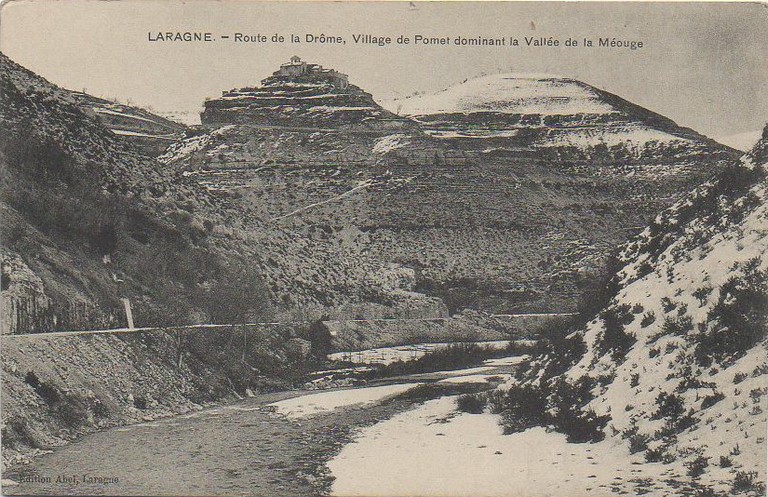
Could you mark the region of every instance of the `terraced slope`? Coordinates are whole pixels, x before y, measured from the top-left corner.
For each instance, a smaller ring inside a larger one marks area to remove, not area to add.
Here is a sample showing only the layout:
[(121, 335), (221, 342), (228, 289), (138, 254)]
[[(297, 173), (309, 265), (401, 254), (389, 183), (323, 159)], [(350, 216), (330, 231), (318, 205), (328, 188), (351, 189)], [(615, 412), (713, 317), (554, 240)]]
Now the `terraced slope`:
[(283, 64), (280, 70), (262, 81), (260, 86), (235, 89), (224, 92), (220, 98), (206, 101), (204, 112), (200, 115), (203, 125), (239, 124), (266, 127), (275, 127), (331, 129), (353, 129), (359, 132), (366, 131), (377, 132), (392, 130), (414, 128), (413, 123), (394, 115), (374, 102), (372, 96), (358, 87), (348, 83), (346, 75), (311, 64), (307, 64), (294, 56), (291, 63)]

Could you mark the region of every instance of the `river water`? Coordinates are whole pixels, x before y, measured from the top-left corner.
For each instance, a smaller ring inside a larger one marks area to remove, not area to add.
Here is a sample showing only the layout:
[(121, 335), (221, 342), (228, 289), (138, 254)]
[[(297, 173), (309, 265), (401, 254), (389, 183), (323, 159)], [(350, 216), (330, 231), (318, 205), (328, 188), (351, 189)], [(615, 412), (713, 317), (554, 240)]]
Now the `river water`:
[(504, 361), (480, 368), (415, 375), (410, 378), (399, 378), (397, 383), (358, 388), (315, 392), (287, 392), (262, 395), (230, 405), (208, 409), (163, 420), (116, 428), (91, 435), (34, 460), (30, 466), (12, 471), (9, 477), (22, 483), (2, 489), (6, 495), (239, 495), (307, 496), (330, 491), (332, 479), (325, 464), (356, 436), (358, 427), (370, 426), (414, 407), (418, 400), (394, 397), (423, 383), (435, 383), (464, 375), (473, 375), (466, 381), (483, 383), (490, 376), (497, 381), (512, 370)]

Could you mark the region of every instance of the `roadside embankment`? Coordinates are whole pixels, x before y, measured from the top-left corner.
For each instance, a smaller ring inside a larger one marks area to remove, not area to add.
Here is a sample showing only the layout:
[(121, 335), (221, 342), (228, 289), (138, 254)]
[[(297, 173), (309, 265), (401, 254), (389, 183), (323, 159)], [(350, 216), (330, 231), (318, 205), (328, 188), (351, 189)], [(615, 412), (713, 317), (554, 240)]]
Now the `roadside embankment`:
[(250, 325), (202, 326), (108, 333), (2, 336), (2, 427), (3, 465), (23, 461), (30, 455), (62, 445), (85, 434), (117, 426), (198, 410), (204, 405), (250, 395), (256, 392), (288, 388), (298, 380), (313, 362), (305, 330), (288, 325)]

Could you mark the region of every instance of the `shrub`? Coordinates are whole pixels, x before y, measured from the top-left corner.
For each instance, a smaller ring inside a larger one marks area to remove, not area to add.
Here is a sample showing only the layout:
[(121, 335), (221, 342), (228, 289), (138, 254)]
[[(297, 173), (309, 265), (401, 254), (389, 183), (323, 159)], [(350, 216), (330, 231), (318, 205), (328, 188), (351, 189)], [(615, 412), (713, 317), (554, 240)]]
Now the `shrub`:
[(502, 413), (504, 433), (511, 433), (524, 430), (530, 427), (542, 424), (545, 419), (546, 405), (546, 398), (544, 393), (539, 387), (531, 385), (515, 385), (507, 391), (503, 401), (503, 409)]
[(703, 474), (708, 466), (709, 465), (708, 460), (709, 458), (702, 456), (698, 456), (691, 461), (686, 462), (685, 465), (688, 469), (687, 474), (693, 477), (697, 477)]
[(708, 314), (707, 321), (713, 325), (711, 331), (702, 335), (695, 353), (697, 361), (703, 365), (709, 365), (713, 359), (721, 362), (729, 358), (740, 356), (764, 338), (768, 333), (768, 272), (759, 270), (761, 260), (757, 257), (737, 265), (737, 269), (741, 269), (743, 274), (739, 276), (732, 276), (721, 286), (718, 301)]
[(749, 376), (745, 373), (741, 372), (734, 374), (734, 378), (733, 380), (734, 384), (736, 384), (740, 383)]
[(719, 466), (722, 468), (727, 468), (732, 466), (732, 460), (730, 457), (724, 456), (720, 456), (719, 462)]
[(557, 429), (567, 435), (569, 442), (590, 442), (599, 441), (604, 438), (603, 429), (609, 420), (611, 416), (599, 416), (590, 409), (584, 410), (584, 406), (592, 399), (591, 391), (594, 386), (594, 380), (587, 376), (582, 376), (575, 383), (571, 383), (561, 378), (553, 382), (550, 389), (551, 393), (548, 399), (548, 418)]
[(715, 392), (713, 395), (707, 396), (703, 399), (701, 406), (702, 409), (706, 409), (714, 405), (724, 399), (725, 395), (720, 392)]
[(639, 377), (640, 377), (639, 373), (632, 373), (630, 379), (630, 386), (633, 387), (637, 387), (639, 384)]
[(581, 410), (576, 412), (571, 416), (562, 420), (558, 428), (567, 435), (567, 440), (572, 443), (598, 442), (606, 438), (603, 430), (610, 419), (609, 415), (598, 416), (591, 408), (585, 411)]
[(748, 472), (742, 471), (738, 471), (735, 476), (732, 485), (733, 492), (740, 493), (749, 492), (753, 491), (759, 495), (764, 495), (765, 491), (765, 484), (757, 480), (758, 473), (753, 471)]
[(665, 446), (660, 446), (656, 448), (650, 448), (646, 450), (645, 454), (645, 458), (646, 462), (663, 462), (667, 464), (674, 461), (674, 456), (669, 452)]
[(670, 312), (676, 308), (677, 304), (667, 297), (663, 297), (661, 300), (662, 307), (665, 313), (669, 313)]
[(655, 314), (653, 311), (649, 311), (642, 315), (640, 324), (642, 328), (644, 328), (655, 322), (656, 318)]
[(655, 401), (658, 408), (655, 414), (653, 414), (651, 419), (678, 418), (684, 413), (684, 403), (682, 398), (676, 394), (668, 394), (665, 392), (661, 392), (657, 397)]
[(437, 371), (444, 369), (457, 369), (479, 364), (486, 359), (497, 356), (504, 351), (470, 342), (459, 342), (432, 350), (413, 361), (398, 361), (377, 368), (374, 375), (378, 377), (383, 377)]
[(675, 318), (670, 317), (666, 317), (662, 326), (662, 333), (678, 336), (683, 336), (694, 329), (692, 319), (689, 315), (683, 315)]
[(685, 411), (683, 399), (675, 393), (669, 394), (662, 392), (657, 396), (656, 403), (658, 407), (657, 411), (652, 415), (651, 419), (667, 419), (665, 426), (660, 430), (659, 435), (663, 437), (670, 437), (690, 427), (695, 425), (697, 421), (693, 414), (693, 409)]
[(603, 311), (601, 315), (604, 325), (604, 334), (603, 339), (599, 346), (600, 352), (605, 353), (611, 351), (614, 360), (620, 360), (636, 341), (635, 336), (630, 334), (625, 331), (625, 326), (629, 325), (634, 320), (634, 316), (631, 312), (631, 307), (628, 303), (616, 306), (613, 306)]
[(500, 389), (496, 389), (486, 394), (487, 404), (491, 413), (496, 414), (500, 414), (504, 411), (505, 407), (505, 402), (506, 392)]
[(757, 377), (763, 375), (768, 374), (768, 363), (764, 363), (756, 367), (752, 372), (752, 377)]
[(563, 373), (579, 360), (581, 359), (586, 351), (586, 345), (581, 335), (577, 334), (571, 335), (571, 329), (557, 324), (557, 321), (553, 321), (540, 333), (539, 348), (538, 356), (548, 356), (543, 370), (540, 374), (540, 378), (542, 382), (546, 381)]
[(647, 435), (639, 433), (636, 433), (628, 437), (630, 454), (632, 454), (646, 450), (648, 446), (648, 442), (650, 441), (650, 437)]
[(460, 411), (473, 414), (479, 414), (483, 412), (486, 406), (487, 399), (486, 396), (481, 393), (470, 393), (458, 397), (457, 402), (457, 406)]
[(711, 286), (704, 286), (697, 289), (693, 292), (693, 296), (699, 301), (700, 306), (703, 306), (706, 302), (713, 289)]
[(751, 390), (749, 395), (754, 404), (759, 404), (761, 400), (761, 397), (766, 395), (767, 392), (768, 394), (768, 388), (756, 388)]

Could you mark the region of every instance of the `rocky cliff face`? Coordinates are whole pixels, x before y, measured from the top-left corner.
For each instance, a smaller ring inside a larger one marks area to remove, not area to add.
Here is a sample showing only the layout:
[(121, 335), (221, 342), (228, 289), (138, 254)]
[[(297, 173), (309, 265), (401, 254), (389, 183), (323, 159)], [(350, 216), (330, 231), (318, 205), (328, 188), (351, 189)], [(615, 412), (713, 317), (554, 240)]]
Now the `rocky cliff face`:
[[(656, 217), (647, 229), (624, 247), (619, 262), (624, 265), (606, 288), (605, 307), (583, 328), (564, 339), (552, 340), (547, 354), (534, 363), (528, 381), (544, 389), (550, 406), (557, 410), (578, 398), (576, 407), (589, 419), (604, 419), (604, 434), (623, 439), (636, 459), (670, 465), (669, 473), (687, 474), (693, 485), (710, 486), (711, 495), (764, 494), (766, 459), (765, 433), (768, 390), (765, 379), (768, 372), (767, 336), (768, 330), (768, 201), (767, 195), (768, 131), (752, 151)], [(565, 391), (582, 391), (582, 396), (564, 396)]]
[[(569, 310), (616, 244), (722, 165), (733, 152), (642, 108), (573, 80), (510, 82), (505, 79), (480, 80), (461, 85), (461, 97), (450, 96), (450, 105), (419, 105), (413, 98), (389, 110), (413, 114), (412, 121), (399, 117), (399, 129), (387, 131), (393, 116), (352, 85), (343, 91), (327, 81), (311, 81), (299, 76), (272, 76), (256, 88), (227, 92), (223, 98), (209, 103), (202, 118), (210, 130), (173, 147), (160, 160), (224, 197), (234, 198), (248, 212), (256, 233), (285, 228), (305, 232), (340, 245), (357, 247), (362, 259), (375, 264), (395, 263), (416, 271), (416, 290), (444, 299), (452, 311), (469, 306), (499, 312)], [(362, 105), (362, 97), (368, 110), (353, 119), (348, 108)], [(332, 112), (312, 110), (319, 97)]]
[(86, 93), (72, 92), (86, 114), (94, 116), (120, 138), (134, 145), (136, 149), (150, 156), (157, 156), (164, 152), (171, 144), (184, 138), (188, 127), (139, 108), (95, 97)]

